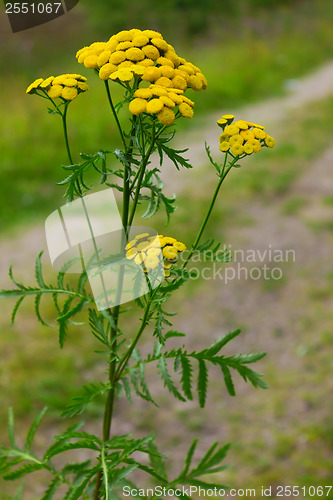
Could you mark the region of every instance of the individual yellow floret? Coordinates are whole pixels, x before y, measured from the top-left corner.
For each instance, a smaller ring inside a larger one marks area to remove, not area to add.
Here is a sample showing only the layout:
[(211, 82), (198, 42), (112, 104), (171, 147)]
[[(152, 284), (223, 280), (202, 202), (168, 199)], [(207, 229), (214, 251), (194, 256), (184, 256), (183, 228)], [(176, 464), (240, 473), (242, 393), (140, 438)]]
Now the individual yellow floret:
[(154, 82), (158, 80), (161, 76), (161, 72), (159, 68), (155, 67), (148, 67), (144, 73), (141, 79), (150, 82)]
[(228, 121), (226, 119), (222, 118), (218, 120), (217, 123), (219, 127), (223, 128), (227, 125)]
[(186, 248), (185, 244), (179, 241), (177, 241), (173, 243), (173, 247), (177, 249), (176, 250), (179, 252), (183, 252), (182, 251), (186, 250)]
[(62, 94), (63, 87), (60, 85), (51, 85), (51, 86), (47, 92), (48, 96), (53, 99), (60, 97)]
[(77, 89), (73, 87), (64, 87), (61, 94), (62, 97), (67, 100), (73, 100), (76, 96), (77, 98), (78, 93)]
[(134, 37), (134, 34), (129, 31), (125, 30), (119, 32), (115, 35), (114, 36), (118, 42), (128, 41), (132, 41)]
[(146, 58), (141, 61), (140, 60), (140, 65), (146, 68), (152, 66), (154, 66), (154, 61), (152, 59)]
[(138, 47), (142, 47), (148, 44), (149, 42), (149, 37), (143, 34), (139, 34), (135, 36), (132, 41), (133, 46)]
[(266, 135), (266, 132), (263, 132), (265, 131), (259, 128), (255, 127), (252, 129), (253, 135), (254, 133), (255, 138), (260, 139), (265, 139)]
[(239, 156), (243, 154), (244, 153), (244, 149), (242, 145), (237, 143), (232, 146), (231, 147), (230, 152), (235, 156)]
[(100, 67), (104, 65), (109, 62), (109, 59), (111, 55), (111, 51), (109, 50), (104, 50), (98, 57), (98, 66)]
[(77, 86), (80, 91), (83, 92), (87, 91), (89, 88), (89, 86), (84, 82), (78, 82), (78, 85)]
[(126, 57), (125, 53), (122, 51), (118, 51), (113, 52), (110, 57), (109, 62), (113, 64), (117, 65), (124, 61), (125, 61)]
[(144, 99), (148, 99), (152, 97), (153, 95), (151, 89), (147, 88), (141, 88), (137, 90), (136, 90), (134, 94), (134, 97), (142, 98)]
[(122, 82), (129, 82), (132, 80), (133, 76), (133, 72), (128, 68), (122, 68), (110, 75), (111, 80), (118, 80)]
[(180, 62), (179, 59), (179, 58), (176, 53), (172, 50), (167, 50), (169, 51), (165, 52), (164, 57), (171, 60), (176, 68), (177, 67), (178, 67)]
[(240, 130), (239, 129), (238, 127), (232, 124), (233, 125), (227, 125), (224, 130), (224, 133), (230, 136), (235, 135), (233, 134), (238, 134)]
[(166, 41), (161, 38), (152, 38), (151, 41), (152, 44), (158, 48), (158, 49), (163, 51), (166, 52), (168, 51), (168, 45)]
[(133, 45), (131, 41), (123, 41), (125, 42), (120, 42), (117, 47), (117, 50), (122, 50), (124, 51), (131, 47), (133, 47)]
[(187, 83), (186, 79), (181, 76), (177, 75), (172, 79), (172, 86), (183, 91), (187, 89)]
[(172, 124), (173, 123), (175, 119), (175, 115), (172, 109), (168, 108), (169, 107), (164, 107), (158, 114), (157, 116), (159, 121), (163, 124), (168, 126)]
[(68, 87), (72, 87), (77, 86), (77, 82), (78, 83), (76, 79), (72, 78), (69, 77), (64, 80), (63, 84)]
[(157, 47), (155, 47), (155, 46), (150, 44), (143, 47), (142, 46), (142, 50), (146, 57), (155, 61), (160, 57), (160, 53)]
[(170, 79), (172, 79), (175, 75), (175, 70), (170, 66), (165, 65), (160, 67), (161, 75), (162, 76), (164, 76)]
[(161, 246), (163, 247), (167, 245), (173, 245), (177, 240), (175, 238), (171, 237), (163, 237), (160, 241)]
[(132, 100), (129, 105), (129, 110), (133, 115), (137, 115), (145, 111), (146, 110), (147, 102), (145, 99), (140, 98), (136, 98)]
[(177, 249), (172, 246), (165, 246), (167, 247), (163, 248), (163, 256), (168, 260), (172, 261), (176, 261), (177, 259), (178, 254)]
[(167, 96), (169, 95), (168, 91), (165, 87), (158, 85), (154, 84), (156, 85), (150, 85), (149, 89), (150, 89), (153, 95), (159, 97), (163, 96)]
[(261, 145), (259, 140), (255, 139), (251, 139), (247, 141), (247, 144), (251, 144), (253, 146), (253, 150), (255, 154), (261, 150)]
[(158, 98), (154, 98), (147, 102), (146, 111), (148, 113), (156, 114), (160, 112), (163, 108), (164, 105), (162, 101)]
[(151, 39), (152, 38), (163, 38), (162, 35), (158, 32), (153, 30), (147, 29), (142, 32), (142, 34), (147, 36), (147, 37)]
[(163, 77), (158, 78), (156, 81), (156, 85), (159, 85), (163, 87), (170, 88), (173, 86), (172, 81), (168, 78), (163, 76)]
[(255, 138), (253, 133), (252, 130), (242, 130), (241, 129), (240, 134), (246, 141), (252, 139), (254, 139)]
[(254, 151), (253, 145), (249, 143), (245, 143), (243, 147), (244, 151), (245, 154), (249, 155), (253, 153)]
[(232, 122), (234, 119), (236, 117), (232, 114), (226, 114), (221, 117), (225, 119), (229, 122)]
[(219, 148), (222, 152), (225, 152), (229, 150), (230, 149), (230, 145), (229, 142), (225, 141), (224, 141), (220, 143)]
[(162, 65), (170, 66), (170, 67), (174, 68), (174, 66), (173, 62), (169, 59), (162, 56), (160, 56), (156, 61), (157, 64)]
[(43, 81), (43, 78), (39, 78), (37, 79), (29, 85), (27, 89), (26, 88), (26, 93), (29, 94), (34, 92), (39, 86)]
[(166, 106), (172, 108), (176, 107), (175, 106), (175, 102), (169, 97), (164, 95), (160, 97), (160, 101)]
[(99, 67), (98, 55), (88, 55), (84, 60), (84, 66), (89, 69), (95, 69)]
[(188, 103), (183, 102), (183, 103), (179, 105), (179, 111), (183, 117), (192, 118), (194, 113), (192, 107), (187, 104)]
[(229, 137), (230, 138), (227, 134), (223, 133), (221, 134), (220, 134), (219, 138), (219, 142), (221, 143), (227, 141), (229, 141)]
[(234, 122), (233, 125), (238, 126), (239, 129), (243, 130), (247, 130), (248, 128), (248, 123), (243, 120), (238, 120)]
[(105, 80), (109, 79), (110, 75), (116, 71), (117, 70), (117, 66), (116, 65), (111, 63), (106, 63), (99, 71), (99, 75), (100, 79)]
[(268, 135), (267, 134), (264, 140), (267, 147), (272, 148), (275, 146), (275, 142), (274, 138)]
[(241, 135), (237, 134), (235, 134), (229, 138), (229, 142), (232, 147), (235, 144), (241, 144), (241, 146), (244, 142), (244, 138)]
[(40, 83), (39, 87), (44, 89), (50, 86), (53, 80), (54, 80), (54, 76), (51, 76), (47, 78), (41, 83)]
[(125, 53), (127, 59), (135, 62), (143, 60), (145, 56), (143, 52), (140, 48), (134, 47), (127, 49)]
[(192, 89), (196, 91), (200, 91), (201, 90), (203, 86), (203, 82), (202, 81), (198, 76), (194, 75), (193, 75), (188, 78), (188, 84)]

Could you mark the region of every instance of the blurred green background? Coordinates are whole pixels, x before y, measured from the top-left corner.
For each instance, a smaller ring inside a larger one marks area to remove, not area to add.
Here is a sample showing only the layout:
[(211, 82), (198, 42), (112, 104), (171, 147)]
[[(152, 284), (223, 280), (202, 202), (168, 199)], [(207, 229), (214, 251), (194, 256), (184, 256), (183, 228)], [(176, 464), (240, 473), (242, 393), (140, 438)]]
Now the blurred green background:
[[(208, 80), (208, 90), (190, 96), (195, 100), (195, 119), (180, 125), (186, 148), (216, 112), (238, 110), (252, 104), (252, 111), (275, 98), (278, 105), (266, 108), (266, 115), (279, 146), (252, 159), (231, 177), (206, 233), (236, 247), (282, 246), (296, 249), (297, 265), (287, 264), (282, 281), (239, 282), (224, 288), (221, 283), (196, 282), (180, 292), (171, 304), (180, 313), (174, 324), (190, 333), (189, 345), (202, 348), (229, 329), (241, 326), (246, 336), (232, 351), (267, 350), (269, 355), (260, 366), (271, 388), (261, 393), (239, 383), (239, 396), (233, 401), (214, 381), (208, 409), (200, 410), (193, 405), (180, 408), (165, 395), (161, 397), (161, 411), (138, 403), (134, 408), (120, 402), (114, 428), (121, 432), (156, 433), (160, 445), (175, 462), (169, 466), (176, 469), (194, 434), (201, 434), (204, 448), (215, 439), (235, 442), (230, 459), (235, 465), (220, 478), (223, 483), (240, 488), (276, 485), (322, 485), (331, 482), (333, 461), (332, 388), (332, 218), (333, 196), (332, 191), (333, 101), (328, 92), (314, 103), (307, 103), (318, 88), (308, 89), (308, 98), (296, 108), (278, 107), (296, 89), (299, 81), (333, 59), (333, 4), (331, 0), (188, 0), (94, 1), (82, 0), (70, 13), (40, 27), (13, 34), (1, 4), (0, 17), (1, 66), (0, 175), (1, 286), (8, 286), (7, 267), (12, 262), (29, 283), (33, 280), (33, 260), (39, 249), (44, 220), (62, 202), (63, 189), (55, 184), (65, 176), (60, 167), (67, 163), (59, 117), (49, 115), (41, 98), (25, 95), (25, 88), (36, 78), (67, 72), (80, 72), (89, 78), (90, 90), (71, 104), (69, 128), (74, 154), (118, 147), (114, 125), (107, 109), (103, 87), (95, 76), (75, 61), (76, 50), (97, 40), (105, 40), (118, 31), (134, 27), (158, 29), (179, 54), (200, 67)], [(57, 415), (84, 381), (105, 379), (103, 360), (91, 351), (96, 347), (84, 328), (75, 328), (63, 352), (58, 351), (56, 333), (38, 325), (28, 304), (24, 305), (13, 330), (9, 328), (9, 304), (2, 302), (0, 323), (1, 381), (0, 442), (6, 442), (6, 408), (13, 405), (17, 418), (18, 436), (22, 439), (30, 421), (44, 404), (51, 409), (36, 446), (42, 447), (65, 423)], [(214, 188), (215, 176), (208, 164), (183, 176), (179, 185), (170, 172), (172, 189), (179, 195), (179, 207), (169, 229), (164, 229), (164, 218), (158, 218), (161, 230), (190, 244), (205, 208), (208, 192)], [(98, 429), (102, 402), (94, 404), (85, 418), (88, 428)], [(27, 484), (26, 500), (40, 498), (38, 473)], [(13, 498), (13, 487), (0, 481), (0, 500)], [(46, 304), (45, 312), (52, 318), (52, 304)], [(274, 113), (281, 108), (284, 113), (275, 121)], [(152, 376), (153, 389), (161, 390)], [(129, 325), (135, 324), (135, 307)], [(200, 317), (193, 316), (194, 307)]]

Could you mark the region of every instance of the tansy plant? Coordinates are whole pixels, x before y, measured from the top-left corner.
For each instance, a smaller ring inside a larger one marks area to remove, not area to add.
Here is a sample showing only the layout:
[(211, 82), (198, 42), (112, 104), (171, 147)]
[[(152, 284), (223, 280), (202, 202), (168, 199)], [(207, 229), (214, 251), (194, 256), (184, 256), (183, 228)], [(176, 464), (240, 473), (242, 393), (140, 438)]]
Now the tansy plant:
[[(231, 396), (235, 395), (232, 375), (236, 373), (255, 387), (267, 388), (260, 375), (248, 366), (261, 359), (266, 353), (225, 355), (224, 347), (240, 334), (240, 330), (232, 330), (201, 351), (188, 350), (184, 333), (171, 329), (173, 313), (167, 310), (167, 299), (192, 277), (187, 267), (194, 253), (224, 262), (231, 260), (215, 241), (202, 241), (203, 232), (214, 207), (220, 189), (229, 172), (247, 156), (258, 152), (264, 147), (274, 147), (274, 139), (265, 133), (264, 127), (225, 114), (219, 121), (221, 160), (215, 161), (206, 144), (207, 155), (217, 174), (217, 184), (194, 242), (181, 242), (167, 234), (153, 234), (144, 228), (133, 234), (134, 223), (153, 217), (161, 208), (165, 209), (168, 222), (175, 209), (174, 199), (165, 196), (159, 173), (165, 157), (169, 158), (177, 169), (192, 167), (182, 154), (187, 150), (175, 150), (170, 143), (175, 133), (174, 126), (179, 118), (193, 118), (194, 101), (187, 96), (188, 92), (206, 90), (207, 81), (200, 69), (177, 54), (174, 48), (157, 31), (132, 29), (118, 33), (105, 42), (96, 42), (77, 51), (78, 62), (91, 69), (102, 82), (119, 137), (119, 147), (113, 151), (100, 150), (93, 154), (72, 154), (67, 131), (67, 113), (70, 103), (89, 88), (85, 77), (78, 74), (66, 74), (37, 79), (27, 88), (27, 93), (38, 95), (47, 101), (50, 112), (61, 117), (69, 165), (63, 166), (67, 177), (58, 184), (64, 187), (69, 208), (82, 199), (84, 209), (88, 206), (87, 193), (93, 189), (91, 172), (103, 187), (119, 191), (122, 198), (120, 210), (122, 228), (119, 251), (124, 261), (141, 269), (147, 291), (135, 293), (135, 300), (124, 305), (119, 301), (110, 307), (97, 307), (89, 286), (87, 269), (83, 268), (79, 274), (73, 274), (68, 282), (66, 273), (71, 271), (70, 262), (61, 269), (55, 283), (47, 284), (42, 274), (41, 253), (37, 258), (35, 267), (36, 285), (27, 286), (16, 280), (11, 269), (9, 273), (15, 288), (1, 291), (1, 298), (16, 298), (12, 323), (24, 298), (33, 297), (36, 317), (45, 327), (49, 326), (41, 315), (40, 304), (42, 298), (50, 297), (53, 301), (60, 346), (63, 347), (69, 328), (81, 328), (74, 322), (83, 310), (87, 309), (90, 332), (100, 344), (103, 357), (108, 353), (108, 380), (88, 382), (64, 409), (63, 416), (69, 418), (79, 416), (96, 397), (105, 396), (105, 407), (102, 426), (96, 435), (85, 431), (76, 423), (54, 438), (44, 454), (36, 454), (32, 448), (34, 436), (45, 412), (40, 413), (32, 424), (23, 447), (15, 442), (13, 411), (9, 412), (9, 446), (1, 446), (1, 474), (5, 480), (15, 480), (42, 469), (49, 473), (51, 479), (41, 499), (59, 498), (58, 488), (65, 500), (120, 498), (123, 486), (135, 487), (131, 473), (136, 469), (160, 486), (171, 488), (193, 485), (204, 489), (225, 488), (219, 481), (228, 447), (215, 442), (198, 461), (195, 456), (196, 438), (185, 456), (184, 466), (176, 477), (169, 477), (165, 458), (157, 448), (153, 433), (140, 439), (129, 435), (117, 435), (117, 428), (110, 429), (118, 398), (126, 397), (132, 403), (132, 394), (158, 407), (149, 389), (145, 374), (147, 365), (152, 365), (169, 395), (181, 402), (197, 400), (200, 408), (205, 406), (210, 365), (219, 366), (226, 389)], [(130, 307), (138, 311), (136, 333), (128, 332), (125, 314)], [(96, 259), (102, 270), (114, 260), (100, 257), (99, 241), (92, 237)], [(123, 87), (123, 101), (117, 103), (113, 101), (112, 85)], [(149, 354), (143, 356), (138, 349), (144, 333), (146, 347), (151, 346)], [(117, 284), (119, 294), (124, 286), (124, 272), (119, 270)], [(159, 279), (154, 284), (147, 278), (159, 267)], [(115, 284), (102, 279), (104, 293)], [(159, 166), (151, 155), (158, 152)], [(71, 450), (69, 463), (66, 453)]]

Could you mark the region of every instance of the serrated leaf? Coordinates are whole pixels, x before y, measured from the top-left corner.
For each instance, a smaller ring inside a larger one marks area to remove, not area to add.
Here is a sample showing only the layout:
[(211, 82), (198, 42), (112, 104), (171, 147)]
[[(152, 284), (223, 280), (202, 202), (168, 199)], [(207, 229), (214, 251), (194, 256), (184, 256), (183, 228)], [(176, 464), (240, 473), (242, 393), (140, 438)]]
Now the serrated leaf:
[(198, 379), (197, 387), (199, 402), (200, 407), (203, 408), (205, 405), (207, 391), (208, 375), (207, 368), (205, 363), (203, 359), (198, 359), (199, 366)]
[(181, 474), (181, 476), (186, 476), (190, 468), (195, 451), (198, 441), (198, 439), (194, 439), (194, 440), (192, 443), (191, 447), (190, 447), (185, 460), (185, 465), (183, 470)]
[(19, 308), (25, 297), (26, 296), (21, 296), (17, 301), (13, 309), (11, 316), (11, 326), (15, 325), (14, 324), (16, 315)]
[(38, 284), (41, 288), (45, 288), (46, 286), (43, 279), (42, 273), (42, 269), (41, 258), (43, 254), (43, 251), (41, 251), (38, 255), (35, 262), (35, 274), (36, 280)]
[(184, 333), (180, 332), (176, 330), (170, 330), (164, 334), (164, 339), (166, 340), (170, 338), (177, 337), (184, 337), (187, 335)]
[(21, 478), (30, 473), (40, 470), (44, 468), (44, 464), (40, 463), (34, 463), (30, 464), (27, 464), (20, 467), (8, 473), (7, 473), (3, 476), (5, 480), (16, 480)]
[(211, 346), (211, 347), (206, 350), (205, 351), (205, 355), (209, 357), (212, 357), (219, 353), (220, 350), (229, 342), (235, 338), (241, 333), (241, 332), (242, 331), (239, 329), (232, 331), (225, 335)]
[(161, 376), (164, 385), (169, 391), (172, 394), (178, 399), (181, 401), (185, 402), (186, 401), (184, 397), (179, 392), (171, 378), (167, 368), (166, 362), (164, 356), (162, 355), (159, 360), (157, 364), (158, 368), (158, 371)]
[(24, 446), (25, 451), (30, 451), (30, 448), (32, 444), (34, 437), (39, 426), (40, 425), (43, 418), (46, 413), (48, 407), (44, 407), (43, 409), (37, 416), (32, 423), (30, 427), (26, 438), (25, 447)]
[(229, 393), (230, 396), (235, 396), (236, 394), (234, 385), (232, 379), (230, 371), (227, 365), (221, 365), (221, 369), (224, 377), (225, 384)]
[(58, 488), (62, 483), (62, 482), (61, 478), (57, 477), (55, 477), (50, 483), (41, 500), (49, 500), (53, 499), (55, 493)]
[(189, 400), (193, 399), (191, 388), (192, 388), (192, 373), (193, 371), (192, 366), (190, 361), (186, 355), (181, 355), (180, 360), (182, 368), (182, 376), (181, 378), (182, 388), (185, 395)]
[(122, 382), (125, 392), (127, 400), (132, 404), (133, 402), (131, 394), (131, 390), (129, 381), (128, 380), (126, 376), (122, 377), (120, 381)]
[(35, 297), (34, 306), (36, 316), (38, 320), (43, 326), (50, 327), (54, 327), (54, 325), (49, 324), (45, 322), (41, 316), (40, 311), (40, 302), (42, 297), (42, 293), (37, 293)]
[(148, 442), (149, 455), (150, 463), (152, 468), (155, 473), (156, 474), (165, 481), (167, 482), (167, 474), (163, 455), (160, 454), (154, 441), (152, 440)]
[(72, 486), (70, 488), (64, 497), (63, 500), (78, 500), (82, 498), (82, 494), (83, 494), (86, 487), (90, 481), (98, 472), (99, 468), (96, 467), (87, 472), (84, 478), (78, 485)]
[(99, 447), (94, 441), (86, 439), (81, 439), (83, 440), (62, 444), (64, 443), (56, 443), (51, 447), (50, 447), (45, 456), (45, 459), (48, 460), (53, 457), (66, 451), (78, 449), (90, 449), (95, 451), (99, 451)]

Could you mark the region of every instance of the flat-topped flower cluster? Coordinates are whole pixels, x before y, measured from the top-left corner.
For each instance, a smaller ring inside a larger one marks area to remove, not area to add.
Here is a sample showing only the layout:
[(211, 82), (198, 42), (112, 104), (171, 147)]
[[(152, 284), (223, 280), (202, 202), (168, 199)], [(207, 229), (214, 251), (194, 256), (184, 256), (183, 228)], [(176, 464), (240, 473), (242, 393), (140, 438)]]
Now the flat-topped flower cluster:
[(172, 265), (176, 263), (178, 259), (178, 254), (186, 249), (186, 246), (181, 242), (174, 238), (161, 235), (151, 237), (149, 233), (143, 233), (138, 235), (126, 245), (126, 258), (134, 261), (137, 265), (142, 265), (145, 273), (155, 269), (161, 264), (163, 258), (164, 271), (165, 277), (169, 277)]
[(219, 149), (223, 152), (229, 152), (235, 156), (244, 156), (259, 152), (263, 146), (273, 148), (275, 144), (275, 140), (265, 132), (263, 126), (244, 120), (238, 120), (234, 121), (235, 115), (227, 114), (217, 121), (217, 124), (223, 129), (223, 133), (220, 135), (219, 142), (220, 142)]

